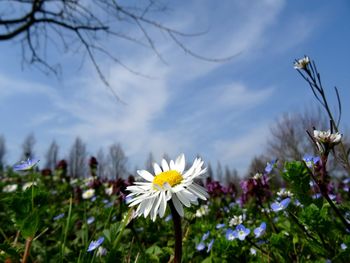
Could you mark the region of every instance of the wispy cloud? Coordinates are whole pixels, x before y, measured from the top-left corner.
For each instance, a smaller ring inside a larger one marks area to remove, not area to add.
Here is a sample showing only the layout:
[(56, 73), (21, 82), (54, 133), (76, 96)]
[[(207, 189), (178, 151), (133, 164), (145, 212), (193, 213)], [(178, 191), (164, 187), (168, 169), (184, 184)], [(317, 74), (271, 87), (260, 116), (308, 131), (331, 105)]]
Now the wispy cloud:
[[(199, 153), (211, 160), (219, 160), (243, 171), (252, 156), (259, 151), (268, 132), (268, 123), (263, 118), (254, 126), (245, 117), (271, 99), (275, 89), (271, 86), (259, 87), (253, 86), (243, 79), (219, 79), (218, 74), (221, 68), (230, 67), (234, 70), (253, 65), (248, 60), (256, 55), (256, 51), (274, 42), (270, 28), (277, 22), (286, 2), (281, 0), (257, 0), (253, 1), (229, 1), (222, 5), (212, 3), (218, 9), (214, 11), (200, 1), (194, 2), (196, 14), (189, 12), (186, 5), (181, 7), (179, 12), (185, 16), (180, 22), (178, 18), (168, 23), (183, 32), (195, 32), (203, 22), (210, 30), (206, 35), (184, 40), (184, 44), (196, 52), (211, 57), (223, 57), (235, 54), (241, 54), (228, 63), (207, 63), (186, 55), (176, 44), (169, 44), (162, 35), (156, 35), (155, 42), (160, 52), (168, 62), (167, 66), (152, 52), (133, 52), (127, 49), (123, 50), (129, 66), (153, 78), (147, 78), (136, 75), (119, 66), (108, 67), (107, 63), (101, 67), (108, 70), (109, 82), (117, 94), (125, 101), (126, 105), (116, 102), (113, 97), (103, 85), (91, 68), (85, 67), (81, 74), (65, 81), (65, 87), (59, 90), (39, 83), (6, 78), (0, 74), (0, 87), (0, 100), (4, 100), (10, 96), (26, 96), (33, 94), (46, 101), (44, 110), (36, 112), (27, 122), (31, 129), (42, 134), (41, 138), (59, 137), (58, 143), (65, 144), (65, 149), (79, 134), (87, 143), (89, 148), (94, 152), (115, 142), (120, 142), (133, 163), (140, 163), (151, 150), (158, 159), (166, 152), (173, 156), (181, 152), (185, 152), (192, 156)], [(216, 19), (205, 21), (208, 12), (217, 12)], [(118, 43), (108, 43), (114, 46), (118, 50)], [(207, 84), (206, 79), (211, 79)]]
[(262, 149), (266, 148), (266, 139), (268, 135), (269, 131), (269, 123), (260, 123), (254, 127), (250, 127), (244, 134), (240, 134), (239, 138), (222, 140), (217, 140), (213, 145), (213, 151), (215, 154), (215, 156), (220, 156), (220, 161), (236, 168), (239, 172), (243, 173), (247, 169), (247, 165), (252, 158), (257, 155), (262, 153)]

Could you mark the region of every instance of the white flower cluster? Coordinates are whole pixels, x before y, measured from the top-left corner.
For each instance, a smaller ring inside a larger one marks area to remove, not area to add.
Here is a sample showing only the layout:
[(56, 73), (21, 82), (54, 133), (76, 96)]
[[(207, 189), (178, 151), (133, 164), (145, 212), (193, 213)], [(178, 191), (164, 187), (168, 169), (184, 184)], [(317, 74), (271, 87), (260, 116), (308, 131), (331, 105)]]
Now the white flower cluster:
[(196, 217), (198, 217), (199, 218), (204, 216), (208, 214), (209, 213), (209, 209), (208, 205), (201, 205), (199, 209), (197, 209), (196, 213)]
[(334, 133), (332, 134), (330, 130), (326, 131), (324, 131), (314, 130), (314, 134), (313, 136), (316, 141), (320, 143), (324, 143), (337, 144), (341, 142), (342, 134), (338, 133), (340, 132)]
[(268, 208), (262, 208), (261, 211), (261, 213), (269, 213), (272, 211)]
[(230, 227), (236, 226), (242, 224), (245, 219), (245, 215), (241, 215), (237, 216), (232, 216), (234, 217), (230, 219), (229, 224)]
[(261, 173), (256, 173), (253, 177), (253, 179), (257, 180), (263, 176), (263, 174)]
[(84, 191), (82, 195), (83, 200), (84, 199), (88, 199), (92, 198), (95, 194), (95, 189), (89, 189), (85, 191)]
[(292, 193), (288, 190), (284, 189), (286, 188), (281, 188), (280, 191), (277, 192), (277, 195), (281, 198), (293, 197), (293, 193)]
[(24, 191), (29, 188), (33, 185), (35, 186), (38, 184), (35, 182), (29, 182), (25, 183), (22, 187), (23, 192)]
[(302, 58), (296, 61), (295, 60), (294, 67), (296, 69), (306, 69), (307, 66), (310, 62), (310, 60), (308, 56), (306, 56)]
[(113, 186), (112, 184), (109, 188), (108, 185), (105, 185), (105, 194), (111, 196), (113, 193)]
[(11, 185), (7, 185), (3, 188), (3, 192), (10, 193), (16, 191), (18, 189), (18, 185), (16, 184), (9, 184)]
[(324, 152), (326, 148), (327, 149), (330, 149), (335, 145), (340, 143), (342, 138), (342, 134), (338, 133), (340, 132), (333, 133), (332, 134), (330, 130), (326, 131), (314, 130), (313, 136), (316, 142), (318, 149), (320, 152)]

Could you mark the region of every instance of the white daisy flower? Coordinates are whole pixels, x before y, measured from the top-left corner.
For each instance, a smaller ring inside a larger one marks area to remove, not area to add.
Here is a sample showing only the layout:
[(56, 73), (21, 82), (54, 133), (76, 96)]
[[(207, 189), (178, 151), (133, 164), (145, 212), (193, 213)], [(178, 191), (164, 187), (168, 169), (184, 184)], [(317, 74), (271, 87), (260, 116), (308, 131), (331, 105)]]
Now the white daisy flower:
[(13, 192), (17, 190), (18, 186), (17, 184), (11, 184), (9, 185), (8, 185), (3, 188), (3, 192), (9, 193)]
[(282, 198), (291, 197), (293, 197), (293, 193), (292, 193), (288, 190), (284, 189), (286, 188), (281, 188), (280, 191), (277, 192), (277, 195)]
[(308, 56), (304, 56), (306, 57), (300, 59), (296, 61), (295, 60), (294, 67), (296, 69), (305, 69), (310, 62), (310, 60)]
[(341, 142), (342, 134), (341, 134), (338, 132), (332, 134), (330, 130), (326, 131), (324, 131), (314, 130), (314, 137), (316, 141), (320, 143), (324, 143), (337, 144)]
[(111, 196), (113, 193), (113, 185), (109, 186), (111, 187), (106, 187), (105, 190), (105, 194)]
[(204, 216), (208, 214), (209, 213), (209, 209), (208, 205), (203, 205), (198, 209), (197, 209), (196, 213), (196, 217), (198, 217), (199, 218)]
[(38, 184), (35, 182), (29, 182), (25, 183), (22, 187), (23, 192), (24, 191), (31, 187), (32, 185), (36, 186)]
[(234, 215), (233, 218), (231, 218), (229, 222), (229, 226), (232, 226), (230, 227), (242, 224), (244, 219), (243, 220), (243, 215), (239, 215), (239, 216)]
[(95, 194), (95, 189), (89, 189), (85, 191), (84, 191), (82, 195), (83, 200), (84, 199), (88, 199), (92, 198)]
[(194, 182), (194, 179), (202, 175), (206, 172), (206, 168), (202, 168), (203, 162), (200, 158), (196, 158), (191, 168), (185, 171), (185, 157), (183, 153), (176, 159), (175, 163), (172, 159), (169, 163), (164, 159), (161, 161), (161, 168), (157, 163), (153, 163), (155, 176), (145, 170), (138, 170), (137, 173), (148, 182), (135, 182), (133, 186), (128, 186), (126, 189), (132, 193), (127, 196), (132, 198), (128, 206), (132, 206), (139, 205), (134, 216), (140, 216), (143, 214), (145, 218), (149, 215), (154, 222), (158, 213), (161, 218), (164, 216), (166, 210), (167, 202), (171, 199), (178, 214), (183, 217), (184, 215), (183, 205), (189, 208), (191, 204), (198, 204), (198, 198), (206, 200), (208, 196), (206, 189)]

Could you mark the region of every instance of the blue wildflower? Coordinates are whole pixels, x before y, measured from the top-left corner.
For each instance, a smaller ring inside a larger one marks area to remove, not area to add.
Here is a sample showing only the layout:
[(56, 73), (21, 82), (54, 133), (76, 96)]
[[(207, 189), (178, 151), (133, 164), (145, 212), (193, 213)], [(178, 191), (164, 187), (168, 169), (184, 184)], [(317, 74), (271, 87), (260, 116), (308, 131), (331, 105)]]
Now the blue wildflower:
[(265, 168), (265, 172), (268, 174), (272, 171), (275, 166), (277, 160), (273, 160), (270, 162), (268, 162)]
[(312, 196), (313, 199), (318, 199), (322, 197), (321, 193), (317, 193), (313, 195)]
[(99, 239), (95, 241), (91, 241), (88, 248), (87, 252), (90, 252), (94, 250), (100, 246), (104, 241), (104, 237), (100, 237)]
[(196, 246), (196, 250), (199, 251), (201, 251), (205, 249), (205, 245), (203, 241), (201, 242)]
[(168, 221), (172, 220), (172, 215), (170, 214), (165, 218), (165, 222), (170, 222)]
[(256, 249), (255, 249), (251, 247), (250, 250), (250, 254), (254, 256), (255, 256), (257, 252)]
[(259, 238), (265, 233), (266, 229), (266, 223), (264, 222), (262, 222), (260, 226), (254, 229), (254, 233), (256, 238)]
[(218, 224), (216, 225), (216, 229), (220, 229), (226, 226), (224, 225), (226, 224), (221, 223), (223, 224)]
[(214, 239), (212, 239), (208, 244), (207, 249), (207, 253), (210, 252), (210, 251), (212, 248), (214, 241)]
[(205, 241), (208, 237), (210, 233), (210, 231), (208, 231), (203, 235), (202, 240), (203, 241)]
[(87, 224), (92, 224), (95, 220), (96, 219), (92, 216), (87, 219)]
[(225, 236), (227, 240), (231, 241), (235, 239), (234, 232), (231, 228), (228, 228), (226, 231), (226, 232)]
[(289, 204), (291, 200), (290, 198), (286, 198), (284, 199), (280, 202), (277, 201), (271, 204), (271, 208), (274, 212), (278, 212), (284, 210)]
[(96, 255), (99, 257), (105, 256), (107, 253), (107, 249), (103, 247), (100, 246), (97, 251)]
[(341, 249), (344, 250), (348, 249), (347, 248), (347, 245), (344, 243), (341, 244)]
[(246, 228), (245, 227), (243, 224), (240, 224), (240, 226), (239, 224), (233, 232), (233, 236), (234, 234), (235, 238), (237, 238), (242, 241), (245, 240), (246, 236), (249, 235), (250, 231), (250, 229)]
[(315, 165), (320, 161), (320, 157), (316, 156), (309, 155), (305, 155), (303, 158), (304, 161), (309, 168), (311, 168)]
[(295, 199), (294, 202), (295, 206), (298, 206), (303, 207), (303, 206), (298, 199)]
[(25, 171), (30, 170), (41, 160), (37, 159), (31, 159), (29, 158), (25, 161), (21, 161), (21, 162), (14, 165), (13, 168), (16, 171)]
[(113, 206), (114, 202), (112, 201), (110, 202), (109, 202), (103, 207), (108, 208), (109, 208)]
[(54, 217), (53, 218), (54, 221), (58, 220), (64, 217), (65, 214), (63, 213), (60, 214)]
[(134, 199), (132, 197), (128, 196), (126, 196), (124, 200), (125, 201), (125, 205), (126, 204), (132, 203), (130, 202)]
[(331, 200), (335, 200), (337, 196), (338, 195), (332, 194), (330, 194), (328, 195)]
[(349, 177), (347, 178), (346, 178), (342, 180), (343, 184), (347, 184), (350, 183), (350, 177)]

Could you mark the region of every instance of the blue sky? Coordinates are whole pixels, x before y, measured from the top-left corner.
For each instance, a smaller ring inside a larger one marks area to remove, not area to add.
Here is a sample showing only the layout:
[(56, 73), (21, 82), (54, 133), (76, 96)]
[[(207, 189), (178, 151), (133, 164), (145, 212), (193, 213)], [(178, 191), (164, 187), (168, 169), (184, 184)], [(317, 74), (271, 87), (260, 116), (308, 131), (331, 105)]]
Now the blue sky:
[(35, 148), (38, 159), (43, 157), (53, 138), (60, 144), (60, 157), (64, 158), (77, 135), (87, 143), (89, 154), (95, 155), (100, 148), (105, 148), (116, 142), (121, 143), (129, 160), (130, 170), (136, 165), (141, 169), (149, 152), (153, 152), (158, 162), (165, 151), (174, 158), (183, 151), (191, 160), (199, 153), (204, 159), (215, 164), (218, 160), (223, 164), (244, 173), (252, 157), (264, 151), (269, 133), (269, 128), (283, 113), (303, 110), (315, 101), (306, 84), (293, 68), (293, 60), (307, 54), (316, 60), (325, 85), (332, 94), (332, 87), (337, 85), (343, 98), (343, 123), (348, 125), (350, 118), (350, 90), (349, 61), (350, 31), (348, 30), (350, 5), (349, 1), (302, 1), (272, 0), (230, 1), (181, 1), (171, 7), (171, 11), (158, 16), (163, 23), (184, 32), (200, 32), (208, 30), (207, 34), (183, 40), (189, 48), (199, 54), (209, 57), (223, 57), (239, 54), (226, 63), (212, 63), (199, 60), (185, 53), (165, 35), (155, 31), (151, 34), (166, 63), (162, 62), (151, 50), (136, 47), (132, 44), (111, 39), (107, 40), (108, 46), (116, 50), (120, 59), (130, 67), (151, 77), (138, 76), (107, 60), (99, 60), (101, 65), (115, 91), (127, 104), (117, 103), (102, 83), (90, 63), (86, 63), (78, 70), (78, 57), (71, 53), (50, 57), (53, 62), (62, 62), (63, 70), (62, 79), (44, 75), (33, 67), (21, 66), (21, 45), (15, 42), (0, 42), (1, 55), (0, 66), (0, 134), (5, 135), (8, 151), (6, 162), (11, 163), (18, 161), (23, 140), (30, 132), (34, 133), (37, 140)]

